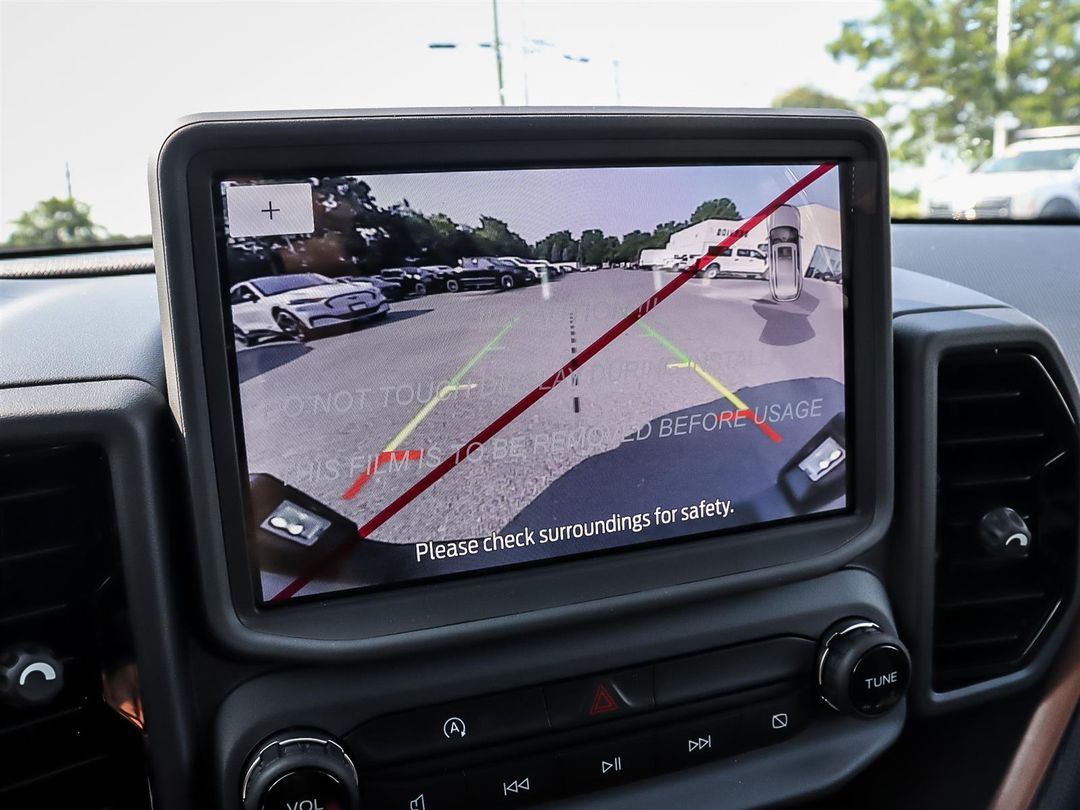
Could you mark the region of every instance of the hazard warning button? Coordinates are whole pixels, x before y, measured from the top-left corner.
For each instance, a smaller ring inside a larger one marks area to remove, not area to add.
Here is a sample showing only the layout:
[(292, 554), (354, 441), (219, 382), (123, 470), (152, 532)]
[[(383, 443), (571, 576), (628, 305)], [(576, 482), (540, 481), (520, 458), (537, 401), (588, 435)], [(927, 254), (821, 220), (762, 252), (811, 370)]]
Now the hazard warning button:
[(545, 694), (551, 726), (555, 729), (563, 729), (625, 716), (654, 708), (653, 677), (651, 666), (610, 675), (579, 679), (545, 686)]

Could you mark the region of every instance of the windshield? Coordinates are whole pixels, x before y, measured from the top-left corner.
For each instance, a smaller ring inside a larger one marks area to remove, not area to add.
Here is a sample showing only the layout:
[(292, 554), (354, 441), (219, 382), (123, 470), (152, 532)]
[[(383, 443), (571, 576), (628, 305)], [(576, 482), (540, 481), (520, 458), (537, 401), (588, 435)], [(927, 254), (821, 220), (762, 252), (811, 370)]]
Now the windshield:
[(264, 295), (271, 296), (295, 290), (330, 284), (330, 280), (321, 275), (308, 273), (287, 276), (260, 278), (251, 283)]
[(1080, 146), (1072, 149), (1048, 150), (1029, 151), (990, 160), (978, 170), (982, 173), (1041, 171), (1070, 171), (1080, 159)]
[(990, 159), (983, 172), (1024, 171), (1043, 160), (1066, 166), (1075, 149), (1005, 154), (1015, 141), (1072, 135), (1080, 116), (1080, 0), (718, 0), (714, 2), (499, 0), (340, 2), (46, 2), (0, 2), (0, 178), (0, 250), (95, 244), (150, 237), (145, 160), (177, 118), (197, 112), (382, 107), (553, 106), (844, 108), (869, 117), (881, 127), (890, 145), (893, 217), (971, 219), (991, 210), (1011, 217), (1080, 216), (1077, 187), (1005, 186), (992, 192), (996, 205), (982, 208), (962, 180)]

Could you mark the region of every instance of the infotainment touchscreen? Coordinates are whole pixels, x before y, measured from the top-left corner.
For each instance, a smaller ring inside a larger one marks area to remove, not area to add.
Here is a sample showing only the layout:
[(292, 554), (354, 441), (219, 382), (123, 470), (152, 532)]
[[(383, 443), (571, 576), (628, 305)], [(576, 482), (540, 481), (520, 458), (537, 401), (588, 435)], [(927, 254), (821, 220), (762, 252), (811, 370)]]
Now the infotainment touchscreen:
[(845, 310), (851, 273), (845, 263), (842, 165), (682, 165), (218, 177), (225, 323), (232, 332), (231, 369), (250, 553), (264, 602), (390, 585), (650, 544), (682, 542), (723, 544), (727, 531), (843, 511), (850, 505), (849, 433), (845, 425)]

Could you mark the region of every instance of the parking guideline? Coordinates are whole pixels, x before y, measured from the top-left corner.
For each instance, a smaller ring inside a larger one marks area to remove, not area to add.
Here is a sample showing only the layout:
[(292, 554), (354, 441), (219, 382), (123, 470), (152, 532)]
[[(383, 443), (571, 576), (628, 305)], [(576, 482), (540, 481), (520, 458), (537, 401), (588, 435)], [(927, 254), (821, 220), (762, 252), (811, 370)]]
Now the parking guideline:
[(397, 450), (401, 445), (434, 409), (442, 401), (452, 393), (462, 390), (471, 390), (477, 384), (461, 384), (462, 380), (484, 356), (493, 350), (510, 329), (517, 321), (516, 317), (509, 322), (490, 340), (467, 361), (439, 391), (436, 396), (432, 397), (406, 424), (378, 455), (372, 463), (353, 483), (342, 496), (345, 501), (355, 497), (361, 489), (380, 467), (391, 461), (410, 460), (417, 460), (423, 457), (423, 450), (415, 450), (404, 452)]
[(687, 354), (648, 324), (643, 321), (639, 321), (639, 325), (649, 337), (656, 339), (665, 348), (681, 361), (668, 367), (677, 368), (688, 368), (696, 372), (711, 386), (740, 410), (745, 410), (750, 407), (734, 393), (698, 364)]
[(782, 437), (770, 426), (762, 420), (758, 418), (750, 406), (716, 378), (697, 363), (686, 353), (644, 321), (638, 321), (638, 325), (645, 331), (648, 336), (655, 339), (671, 353), (679, 359), (679, 363), (669, 364), (669, 368), (687, 368), (695, 372), (705, 380), (710, 386), (735, 406), (737, 416), (742, 416), (748, 418), (772, 440), (777, 443), (782, 442)]

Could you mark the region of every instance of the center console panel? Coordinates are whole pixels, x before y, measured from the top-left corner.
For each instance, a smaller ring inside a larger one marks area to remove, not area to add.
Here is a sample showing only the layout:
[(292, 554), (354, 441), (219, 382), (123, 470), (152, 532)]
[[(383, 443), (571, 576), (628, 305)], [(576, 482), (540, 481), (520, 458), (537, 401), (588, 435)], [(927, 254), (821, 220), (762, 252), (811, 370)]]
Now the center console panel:
[[(535, 634), (494, 648), (449, 650), (426, 657), (272, 673), (245, 683), (226, 699), (216, 725), (222, 806), (236, 799), (255, 751), (278, 738), (304, 733), (340, 743), (356, 770), (362, 807), (407, 808), (421, 795), (427, 807), (514, 806), (587, 795), (588, 806), (605, 807), (627, 801), (631, 792), (605, 789), (668, 783), (678, 796), (687, 778), (720, 788), (738, 782), (740, 772), (766, 760), (782, 775), (781, 763), (812, 758), (830, 765), (814, 774), (817, 790), (836, 785), (854, 772), (857, 763), (890, 745), (902, 727), (907, 671), (890, 659), (877, 665), (868, 657), (855, 687), (866, 687), (883, 708), (873, 718), (840, 714), (823, 701), (818, 667), (832, 628), (855, 617), (878, 627), (882, 644), (894, 628), (884, 589), (873, 574), (852, 570), (776, 588), (687, 606), (683, 609), (583, 625), (559, 634)], [(802, 772), (795, 779), (773, 778), (726, 800), (724, 806), (757, 806), (807, 789)]]

